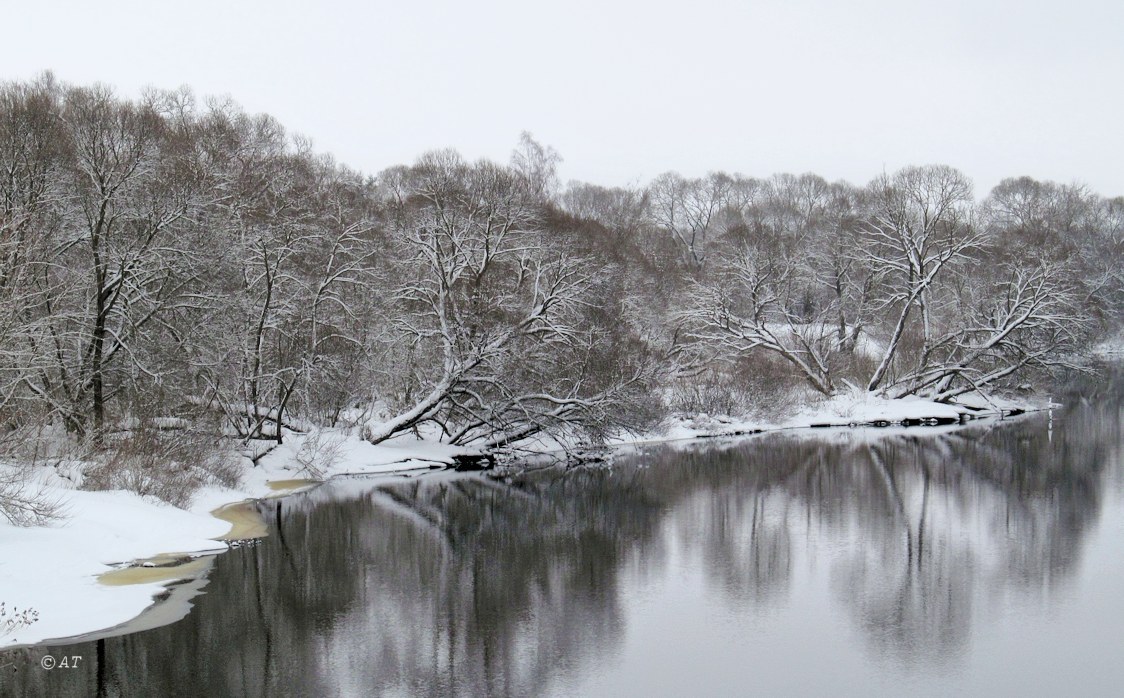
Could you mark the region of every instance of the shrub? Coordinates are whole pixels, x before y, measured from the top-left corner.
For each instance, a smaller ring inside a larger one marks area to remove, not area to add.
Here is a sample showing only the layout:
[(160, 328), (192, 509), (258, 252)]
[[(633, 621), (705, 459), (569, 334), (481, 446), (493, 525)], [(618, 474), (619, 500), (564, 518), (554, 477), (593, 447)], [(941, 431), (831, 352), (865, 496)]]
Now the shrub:
[(39, 617), (38, 611), (28, 608), (21, 610), (13, 606), (10, 610), (6, 607), (6, 602), (0, 602), (0, 637), (7, 636), (22, 628), (29, 626), (38, 621)]
[(30, 526), (43, 525), (61, 516), (61, 507), (57, 500), (46, 494), (42, 488), (32, 487), (26, 472), (0, 467), (0, 517), (17, 526)]
[(338, 462), (341, 456), (341, 447), (345, 437), (340, 434), (326, 433), (318, 429), (305, 436), (294, 458), (300, 468), (300, 472), (314, 479), (322, 479), (328, 470)]
[(789, 413), (796, 408), (808, 391), (804, 383), (781, 358), (762, 352), (755, 352), (735, 362), (717, 365), (690, 379), (679, 379), (669, 392), (669, 406), (673, 411), (688, 415), (703, 413), (714, 415), (776, 419)]
[(86, 470), (85, 489), (101, 490), (124, 489), (143, 495), (150, 495), (179, 507), (187, 507), (196, 489), (211, 483), (234, 488), (240, 480), (240, 469), (233, 453), (216, 438), (181, 429), (163, 430), (153, 427), (143, 427), (119, 435), (109, 443), (93, 467)]

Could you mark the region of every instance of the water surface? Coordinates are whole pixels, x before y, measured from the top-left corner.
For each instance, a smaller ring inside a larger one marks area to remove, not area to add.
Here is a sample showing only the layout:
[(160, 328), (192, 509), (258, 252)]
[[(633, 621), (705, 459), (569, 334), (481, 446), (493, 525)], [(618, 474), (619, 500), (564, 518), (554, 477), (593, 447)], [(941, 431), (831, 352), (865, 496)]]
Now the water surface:
[[(1114, 388), (1063, 411), (936, 436), (927, 430), (765, 437), (750, 441), (658, 447), (618, 458), (610, 465), (541, 469), (505, 481), (447, 476), (337, 481), (309, 493), (261, 504), (273, 529), (263, 542), (218, 557), (204, 593), (186, 618), (165, 628), (60, 647), (35, 648), (0, 660), (2, 695), (110, 695), (515, 695), (1117, 695), (1124, 677), (1124, 463), (1120, 391)], [(41, 670), (44, 655), (83, 657), (78, 669)]]

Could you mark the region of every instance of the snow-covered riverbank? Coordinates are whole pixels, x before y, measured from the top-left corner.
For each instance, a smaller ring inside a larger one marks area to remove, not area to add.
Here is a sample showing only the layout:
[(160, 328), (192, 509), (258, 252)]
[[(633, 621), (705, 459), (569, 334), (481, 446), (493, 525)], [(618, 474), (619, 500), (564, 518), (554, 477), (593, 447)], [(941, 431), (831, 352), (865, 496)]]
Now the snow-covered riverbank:
[[(23, 528), (0, 522), (0, 599), (11, 608), (36, 610), (39, 620), (5, 634), (0, 624), (0, 648), (84, 634), (118, 625), (140, 615), (164, 589), (168, 577), (204, 573), (203, 567), (142, 576), (139, 583), (107, 582), (103, 574), (131, 566), (167, 564), (158, 557), (169, 553), (205, 555), (226, 550), (231, 523), (212, 514), (225, 504), (286, 493), (312, 474), (320, 480), (347, 473), (372, 474), (423, 470), (451, 464), (455, 455), (467, 453), (466, 449), (404, 437), (376, 447), (355, 437), (321, 435), (316, 449), (307, 448), (304, 436), (295, 435), (254, 464), (248, 460), (238, 489), (210, 486), (196, 493), (187, 511), (125, 491), (84, 491), (75, 489), (75, 480), (61, 477), (49, 466), (34, 474), (49, 496), (62, 504), (63, 518), (51, 525)], [(702, 415), (677, 420), (662, 434), (620, 439), (619, 444), (754, 433), (829, 424), (846, 426), (937, 418), (944, 421), (1043, 407), (1046, 403), (978, 401), (949, 406), (922, 400), (885, 400), (857, 394), (841, 395), (774, 422), (735, 419)]]
[[(159, 557), (171, 554), (199, 556), (228, 550), (222, 539), (232, 530), (232, 523), (212, 515), (215, 510), (233, 502), (272, 496), (292, 490), (275, 486), (305, 476), (296, 457), (302, 438), (297, 437), (260, 459), (256, 467), (248, 463), (239, 488), (208, 487), (196, 493), (187, 511), (128, 491), (87, 491), (75, 489), (73, 480), (59, 475), (47, 466), (32, 474), (45, 495), (61, 505), (61, 519), (47, 526), (17, 527), (0, 520), (0, 601), (6, 602), (8, 611), (31, 609), (38, 613), (36, 622), (5, 634), (0, 624), (0, 648), (70, 637), (113, 627), (140, 615), (165, 588), (168, 574), (140, 583), (103, 583), (102, 575), (133, 565), (163, 565)], [(325, 478), (344, 473), (384, 473), (447, 465), (465, 449), (405, 439), (377, 447), (355, 438), (334, 444), (335, 452), (320, 476)], [(190, 568), (181, 572), (186, 576), (197, 572)]]
[[(938, 403), (920, 398), (886, 399), (858, 391), (838, 395), (806, 406), (787, 417), (777, 420), (736, 419), (725, 416), (698, 415), (676, 419), (658, 440), (685, 439), (745, 435), (781, 430), (830, 427), (847, 428), (930, 425), (967, 422), (975, 419), (1000, 417), (1016, 413), (1040, 410), (1055, 406), (1048, 397), (1019, 400), (989, 398), (973, 395), (955, 404)], [(636, 441), (653, 440), (645, 438)]]

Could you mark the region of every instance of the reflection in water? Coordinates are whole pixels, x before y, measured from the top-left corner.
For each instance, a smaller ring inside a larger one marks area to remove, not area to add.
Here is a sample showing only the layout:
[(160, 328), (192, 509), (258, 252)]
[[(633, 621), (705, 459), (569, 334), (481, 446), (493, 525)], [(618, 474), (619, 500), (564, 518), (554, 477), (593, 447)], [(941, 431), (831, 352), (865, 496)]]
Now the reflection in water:
[[(753, 631), (756, 615), (790, 607), (795, 586), (823, 584), (825, 600), (866, 640), (866, 673), (888, 661), (899, 667), (952, 664), (971, 648), (974, 625), (988, 622), (986, 610), (1019, 599), (1046, 602), (1077, 574), (1085, 540), (1101, 512), (1107, 463), (1119, 471), (1121, 427), (1118, 403), (1080, 406), (1046, 429), (1045, 417), (940, 435), (835, 434), (826, 439), (774, 437), (746, 443), (654, 449), (599, 467), (538, 470), (507, 481), (446, 477), (338, 481), (307, 494), (261, 504), (275, 532), (259, 544), (220, 556), (207, 591), (188, 618), (170, 627), (63, 648), (28, 650), (0, 680), (0, 693), (16, 695), (530, 695), (575, 690), (584, 676), (612, 672), (626, 645), (634, 599), (646, 597), (675, 568), (701, 576), (703, 595), (725, 608), (730, 619)], [(84, 656), (86, 663), (70, 673), (41, 671), (36, 664), (43, 652)], [(702, 693), (739, 692), (700, 675), (696, 683)], [(693, 609), (691, 597), (671, 601), (667, 613)]]

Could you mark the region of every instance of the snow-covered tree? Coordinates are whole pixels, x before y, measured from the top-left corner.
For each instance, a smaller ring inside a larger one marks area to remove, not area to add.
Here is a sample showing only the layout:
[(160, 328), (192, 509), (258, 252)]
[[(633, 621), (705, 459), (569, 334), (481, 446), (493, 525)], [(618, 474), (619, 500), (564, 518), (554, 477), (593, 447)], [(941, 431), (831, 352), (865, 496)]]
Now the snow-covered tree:
[(283, 425), (298, 428), (314, 412), (334, 419), (356, 393), (349, 382), (367, 349), (361, 329), (369, 320), (355, 316), (371, 307), (367, 300), (377, 248), (372, 239), (375, 222), (366, 184), (329, 160), (314, 158), (293, 148), (279, 124), (266, 117), (248, 117), (237, 110), (221, 109), (212, 113), (209, 130), (226, 134), (228, 140), (215, 171), (227, 196), (210, 208), (208, 221), (216, 236), (208, 247), (214, 266), (196, 293), (205, 313), (197, 320), (200, 338), (193, 363), (205, 405), (221, 412), (227, 425), (244, 439), (269, 438), (282, 441)]
[(688, 267), (697, 270), (705, 266), (710, 249), (720, 232), (718, 222), (732, 184), (731, 177), (721, 173), (713, 173), (704, 178), (696, 179), (685, 178), (676, 172), (668, 172), (656, 178), (649, 187), (650, 201), (649, 211), (654, 223), (667, 233), (676, 243)]
[(401, 282), (395, 294), (402, 307), (394, 322), (401, 329), (404, 355), (411, 357), (419, 389), (399, 399), (400, 411), (385, 423), (368, 425), (367, 438), (376, 442), (425, 422), (439, 423), (448, 439), (458, 443), (480, 439), (497, 446), (541, 433), (593, 425), (586, 416), (616, 400), (639, 375), (622, 375), (603, 386), (587, 374), (596, 340), (581, 324), (582, 309), (596, 301), (589, 291), (595, 283), (596, 265), (573, 254), (544, 231), (537, 200), (517, 172), (486, 162), (469, 165), (453, 152), (427, 154), (412, 170), (387, 173), (387, 189), (391, 191)]
[[(703, 350), (730, 359), (744, 356), (756, 351), (767, 351), (782, 357), (813, 389), (829, 395), (835, 388), (831, 356), (841, 345), (832, 321), (841, 314), (836, 300), (821, 293), (809, 255), (813, 242), (829, 223), (826, 208), (830, 200), (827, 183), (813, 176), (792, 177), (784, 174), (764, 184), (754, 199), (739, 212), (743, 222), (729, 235), (720, 253), (715, 255), (707, 273), (691, 284), (681, 316), (691, 337)], [(836, 278), (836, 283), (845, 284), (846, 278)]]
[[(971, 184), (961, 173), (947, 166), (906, 167), (894, 175), (881, 177), (870, 186), (871, 209), (863, 226), (864, 246), (871, 266), (879, 276), (882, 283), (878, 308), (892, 323), (879, 363), (867, 383), (867, 390), (878, 390), (896, 363), (911, 361), (919, 367), (926, 366), (932, 357), (935, 335), (938, 331), (936, 314), (944, 300), (939, 294), (941, 284), (983, 248), (985, 237), (974, 224)], [(902, 357), (902, 346), (910, 322), (916, 316), (921, 345), (912, 357)]]

